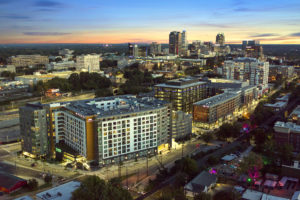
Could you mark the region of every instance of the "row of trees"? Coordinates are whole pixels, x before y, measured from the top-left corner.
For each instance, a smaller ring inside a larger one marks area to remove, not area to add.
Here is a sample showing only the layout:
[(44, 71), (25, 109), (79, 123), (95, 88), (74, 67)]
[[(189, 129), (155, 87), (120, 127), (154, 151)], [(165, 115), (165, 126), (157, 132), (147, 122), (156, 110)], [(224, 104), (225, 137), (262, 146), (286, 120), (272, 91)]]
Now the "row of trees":
[(2, 78), (3, 77), (7, 78), (11, 80), (15, 80), (14, 79), (16, 75), (16, 73), (14, 72), (7, 71), (4, 71), (0, 74)]
[(57, 88), (65, 92), (71, 91), (90, 90), (97, 90), (106, 89), (110, 87), (111, 86), (111, 82), (108, 78), (104, 77), (97, 73), (82, 72), (79, 74), (75, 73), (71, 74), (69, 78), (67, 79), (56, 77), (44, 83), (40, 80), (36, 85), (34, 89), (39, 93), (42, 93), (52, 88)]

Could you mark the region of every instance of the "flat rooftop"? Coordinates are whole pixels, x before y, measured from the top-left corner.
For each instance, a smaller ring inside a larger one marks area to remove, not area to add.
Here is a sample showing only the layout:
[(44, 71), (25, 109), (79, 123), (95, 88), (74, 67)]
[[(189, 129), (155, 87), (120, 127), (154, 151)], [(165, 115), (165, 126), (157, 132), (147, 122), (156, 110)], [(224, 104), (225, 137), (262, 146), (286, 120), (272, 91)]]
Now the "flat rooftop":
[(175, 88), (183, 89), (184, 88), (200, 85), (203, 84), (206, 84), (206, 82), (199, 81), (199, 79), (198, 78), (186, 77), (188, 78), (183, 78), (171, 80), (165, 83), (156, 85), (154, 86), (158, 87)]
[(117, 115), (137, 112), (151, 110), (161, 108), (167, 105), (168, 102), (161, 100), (159, 100), (153, 97), (147, 97), (137, 98), (133, 95), (125, 95), (121, 96), (115, 96), (98, 98), (86, 100), (66, 102), (50, 104), (47, 104), (51, 107), (64, 107), (68, 110), (70, 110), (80, 115), (85, 116), (91, 116), (95, 115), (99, 117)]
[(202, 100), (195, 103), (193, 104), (196, 105), (200, 105), (209, 107), (212, 106), (218, 105), (223, 103), (233, 98), (238, 96), (241, 91), (232, 91), (228, 92), (225, 92), (221, 94), (215, 96)]
[(72, 181), (67, 183), (66, 183), (56, 187), (52, 188), (49, 190), (44, 191), (40, 193), (36, 194), (36, 197), (43, 200), (66, 200), (71, 199), (72, 195), (72, 192), (79, 188), (81, 183), (76, 181)]
[(290, 132), (296, 133), (300, 133), (300, 125), (294, 124), (296, 123), (288, 122), (277, 121), (274, 125), (274, 130), (277, 132), (287, 132), (287, 130)]
[(271, 104), (267, 103), (269, 104), (264, 104), (264, 106), (268, 107), (281, 108), (285, 107), (287, 104), (287, 102), (277, 102), (273, 104)]
[(300, 114), (300, 105), (298, 105), (292, 112), (290, 115), (290, 116), (295, 115), (297, 115), (299, 118)]

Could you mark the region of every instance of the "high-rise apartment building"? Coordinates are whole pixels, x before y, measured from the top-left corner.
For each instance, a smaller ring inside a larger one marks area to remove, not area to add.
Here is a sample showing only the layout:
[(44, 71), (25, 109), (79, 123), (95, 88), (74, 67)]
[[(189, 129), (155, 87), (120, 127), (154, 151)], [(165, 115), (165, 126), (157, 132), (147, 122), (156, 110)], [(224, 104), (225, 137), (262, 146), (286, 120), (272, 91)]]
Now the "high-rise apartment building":
[(45, 65), (49, 63), (49, 59), (48, 56), (44, 56), (40, 55), (36, 54), (38, 55), (22, 55), (12, 56), (8, 58), (8, 63), (17, 67), (35, 66), (36, 65)]
[(85, 55), (81, 55), (76, 57), (76, 69), (79, 70), (86, 70), (90, 72), (94, 71), (95, 72), (100, 71), (100, 55), (96, 54), (87, 54)]
[(262, 62), (257, 59), (253, 58), (237, 58), (237, 59), (225, 61), (224, 63), (223, 70), (223, 74), (225, 78), (230, 79), (244, 81), (249, 81), (250, 85), (262, 85), (266, 86), (268, 84), (269, 68), (269, 63), (267, 62)]
[(180, 110), (186, 112), (192, 112), (193, 104), (194, 103), (203, 99), (207, 97), (208, 87), (207, 88), (207, 83), (199, 81), (197, 78), (181, 78), (183, 79), (178, 79), (169, 81), (163, 84), (159, 84), (154, 86), (155, 90), (155, 97), (161, 100), (164, 100), (172, 103), (172, 109), (175, 110)]
[(174, 31), (172, 32), (170, 32), (169, 37), (169, 54), (177, 55), (181, 55), (182, 47), (182, 34), (180, 32)]
[(160, 54), (161, 54), (162, 50), (161, 52), (161, 44), (159, 44), (156, 42), (152, 42), (150, 45), (150, 54), (155, 54), (153, 55)]
[(218, 45), (223, 46), (225, 45), (225, 35), (222, 33), (218, 33), (216, 37), (216, 44), (220, 44)]
[[(99, 162), (100, 165), (105, 164), (114, 163), (125, 160), (156, 153), (163, 148), (167, 148), (171, 142), (171, 138), (169, 130), (170, 120), (170, 104), (166, 102), (149, 97), (139, 98), (127, 95), (128, 96), (117, 96), (78, 101), (47, 104), (40, 106), (43, 121), (41, 121), (32, 128), (38, 131), (32, 132), (31, 124), (35, 123), (35, 117), (28, 118), (25, 111), (37, 105), (31, 104), (27, 104), (20, 112), (20, 117), (21, 127), (26, 127), (33, 137), (39, 136), (42, 127), (48, 137), (38, 140), (50, 145), (49, 152), (54, 151), (55, 144), (64, 145), (78, 153), (89, 161), (94, 160)], [(28, 140), (24, 140), (24, 147), (30, 144)]]

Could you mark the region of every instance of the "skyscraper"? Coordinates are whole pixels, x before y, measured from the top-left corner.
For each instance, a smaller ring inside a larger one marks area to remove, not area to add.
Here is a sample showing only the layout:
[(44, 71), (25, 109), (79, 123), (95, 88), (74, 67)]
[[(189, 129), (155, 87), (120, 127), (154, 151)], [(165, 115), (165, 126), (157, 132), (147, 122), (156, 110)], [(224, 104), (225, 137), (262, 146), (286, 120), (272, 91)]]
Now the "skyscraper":
[(245, 57), (251, 57), (256, 58), (262, 60), (264, 59), (263, 51), (263, 47), (261, 46), (259, 41), (257, 40), (244, 40), (242, 44), (242, 49), (244, 52)]
[(174, 31), (172, 32), (170, 32), (169, 37), (169, 53), (175, 55), (179, 55), (181, 54), (182, 44), (182, 38), (181, 38), (182, 36), (180, 32)]
[(224, 46), (225, 42), (225, 35), (222, 33), (218, 33), (216, 37), (216, 44), (219, 44), (220, 46)]
[(181, 38), (182, 44), (182, 53), (186, 51), (187, 49), (188, 44), (187, 43), (187, 34), (185, 30), (184, 30), (181, 35), (182, 35), (182, 40)]
[(128, 43), (129, 56), (136, 57), (140, 56), (139, 55), (139, 51), (138, 46), (139, 45), (135, 44)]

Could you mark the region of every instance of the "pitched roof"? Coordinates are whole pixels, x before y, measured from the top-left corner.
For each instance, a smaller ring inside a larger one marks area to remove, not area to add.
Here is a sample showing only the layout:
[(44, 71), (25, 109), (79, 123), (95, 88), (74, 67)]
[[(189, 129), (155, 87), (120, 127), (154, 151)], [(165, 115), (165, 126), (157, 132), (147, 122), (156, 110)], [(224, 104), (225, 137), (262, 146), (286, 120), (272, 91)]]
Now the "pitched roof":
[(21, 182), (25, 181), (27, 181), (23, 179), (13, 175), (2, 172), (0, 172), (0, 187), (2, 187), (8, 189), (9, 189), (16, 185), (17, 183), (23, 181)]
[(209, 187), (212, 184), (216, 183), (217, 179), (217, 176), (209, 173), (210, 172), (204, 171), (203, 171), (198, 175), (191, 181), (187, 184), (186, 184), (184, 188), (191, 191), (196, 192), (201, 192), (203, 191), (205, 187)]

